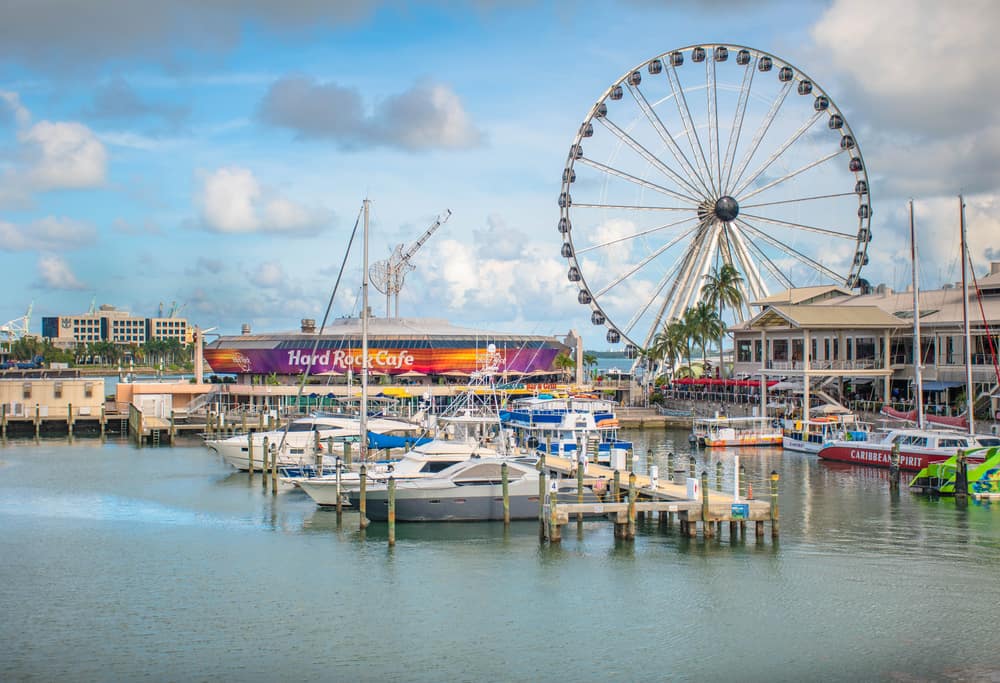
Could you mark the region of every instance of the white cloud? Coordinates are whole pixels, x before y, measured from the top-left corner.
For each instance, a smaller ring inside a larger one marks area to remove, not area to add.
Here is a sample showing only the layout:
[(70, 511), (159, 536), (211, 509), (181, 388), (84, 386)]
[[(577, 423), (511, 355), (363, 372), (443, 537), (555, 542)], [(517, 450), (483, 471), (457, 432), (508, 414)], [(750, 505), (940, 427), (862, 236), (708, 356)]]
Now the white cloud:
[(364, 147), (387, 146), (413, 151), (436, 149), (460, 149), (479, 146), (484, 136), (475, 126), (457, 94), (446, 85), (428, 82), (422, 82), (375, 105), (373, 113), (367, 115), (360, 91), (330, 82), (324, 83), (308, 77), (291, 75), (275, 81), (261, 102), (259, 112), (261, 119), (267, 123), (294, 131), (303, 138), (324, 138), (336, 141), (341, 147), (351, 149)]
[(249, 275), (252, 282), (261, 287), (272, 289), (280, 287), (287, 284), (287, 277), (282, 267), (278, 262), (273, 261), (269, 261), (260, 264), (255, 272)]
[(39, 284), (44, 288), (64, 290), (78, 290), (85, 289), (85, 285), (77, 278), (66, 261), (58, 256), (50, 255), (40, 258), (38, 264)]
[(314, 234), (320, 231), (328, 219), (322, 211), (310, 209), (279, 195), (275, 192), (262, 187), (251, 170), (237, 166), (231, 166), (218, 169), (204, 176), (203, 185), (197, 201), (200, 207), (202, 222), (207, 229), (215, 232), (235, 234), (266, 232)]
[(0, 99), (2, 99), (12, 114), (18, 127), (25, 127), (30, 125), (31, 118), (31, 114), (22, 104), (18, 93), (7, 91), (0, 91)]
[(989, 66), (990, 55), (995, 52), (994, 29), (1000, 22), (1000, 4), (990, 0), (964, 0), (958, 3), (943, 3), (932, 0), (885, 0), (875, 3), (864, 0), (835, 0), (812, 29), (812, 36), (835, 66), (851, 78), (854, 87), (872, 102), (871, 114), (886, 123), (918, 131), (956, 133), (971, 122), (983, 123), (992, 119), (992, 110), (983, 102), (996, 102), (1000, 93), (1000, 80)]
[(103, 145), (89, 128), (77, 122), (58, 122), (40, 121), (19, 135), (20, 140), (29, 147), (32, 163), (29, 173), (35, 187), (42, 190), (64, 188), (82, 188), (99, 186), (104, 183), (107, 163), (107, 154)]
[(96, 241), (97, 234), (92, 225), (70, 219), (50, 216), (22, 225), (0, 221), (0, 250), (9, 251), (25, 251), (30, 250), (59, 251), (78, 248), (92, 244)]

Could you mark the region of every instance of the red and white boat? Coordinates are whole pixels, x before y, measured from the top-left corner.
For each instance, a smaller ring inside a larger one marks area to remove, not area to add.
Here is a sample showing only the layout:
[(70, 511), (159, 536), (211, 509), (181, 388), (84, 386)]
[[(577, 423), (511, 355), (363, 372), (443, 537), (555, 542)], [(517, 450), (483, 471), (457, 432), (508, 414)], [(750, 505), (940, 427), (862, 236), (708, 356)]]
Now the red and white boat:
[[(988, 446), (1000, 445), (1000, 437), (981, 435), (971, 435), (948, 430), (902, 428), (889, 430), (882, 435), (866, 435), (862, 432), (847, 432), (850, 437), (827, 442), (818, 454), (821, 459), (888, 468), (893, 447), (899, 445), (900, 469), (918, 471), (932, 463), (939, 462), (956, 455), (957, 450)], [(975, 462), (975, 455), (970, 455), (970, 462)]]

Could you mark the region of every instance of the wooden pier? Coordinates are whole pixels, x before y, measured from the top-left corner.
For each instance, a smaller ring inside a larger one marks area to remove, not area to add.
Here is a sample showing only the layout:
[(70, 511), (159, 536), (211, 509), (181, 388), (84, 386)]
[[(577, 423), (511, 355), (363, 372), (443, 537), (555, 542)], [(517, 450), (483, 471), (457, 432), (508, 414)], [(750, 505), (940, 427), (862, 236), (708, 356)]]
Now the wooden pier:
[(624, 474), (605, 466), (588, 462), (582, 477), (575, 460), (556, 456), (546, 456), (539, 464), (543, 474), (576, 477), (579, 487), (606, 491), (603, 501), (580, 502), (581, 496), (568, 495), (557, 496), (552, 492), (547, 493), (539, 510), (540, 538), (556, 544), (561, 540), (561, 527), (574, 519), (581, 522), (584, 516), (605, 516), (615, 524), (615, 538), (634, 539), (636, 522), (657, 513), (660, 529), (670, 529), (676, 521), (683, 535), (696, 538), (700, 523), (703, 539), (721, 536), (724, 525), (728, 523), (730, 538), (735, 540), (739, 534), (745, 537), (747, 523), (753, 521), (757, 540), (765, 536), (765, 523), (770, 523), (772, 539), (779, 536), (778, 473), (771, 472), (770, 501), (748, 499), (708, 488), (708, 472), (702, 472), (694, 499), (690, 495), (687, 479), (682, 483), (667, 478), (654, 481), (649, 475), (633, 473)]

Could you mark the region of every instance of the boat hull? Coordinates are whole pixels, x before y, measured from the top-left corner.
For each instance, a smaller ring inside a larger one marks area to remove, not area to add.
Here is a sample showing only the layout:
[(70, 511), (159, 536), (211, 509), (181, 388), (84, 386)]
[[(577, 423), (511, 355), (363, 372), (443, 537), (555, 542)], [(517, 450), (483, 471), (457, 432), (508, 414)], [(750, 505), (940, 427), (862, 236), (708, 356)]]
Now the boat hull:
[[(863, 442), (858, 442), (850, 445), (835, 444), (826, 446), (818, 452), (819, 457), (826, 460), (844, 462), (862, 465), (889, 468), (891, 464), (891, 447)], [(955, 452), (923, 452), (900, 449), (899, 465), (901, 470), (918, 471), (933, 463), (942, 462), (951, 456)]]

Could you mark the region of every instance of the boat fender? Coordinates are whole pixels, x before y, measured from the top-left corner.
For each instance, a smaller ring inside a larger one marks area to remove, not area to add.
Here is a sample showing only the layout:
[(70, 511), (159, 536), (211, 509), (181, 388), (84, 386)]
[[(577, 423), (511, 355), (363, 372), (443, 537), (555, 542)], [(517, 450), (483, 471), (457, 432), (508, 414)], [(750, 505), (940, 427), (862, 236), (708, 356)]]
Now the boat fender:
[(801, 431), (802, 429), (802, 423), (801, 421), (797, 421), (794, 423), (794, 427), (795, 431)]

